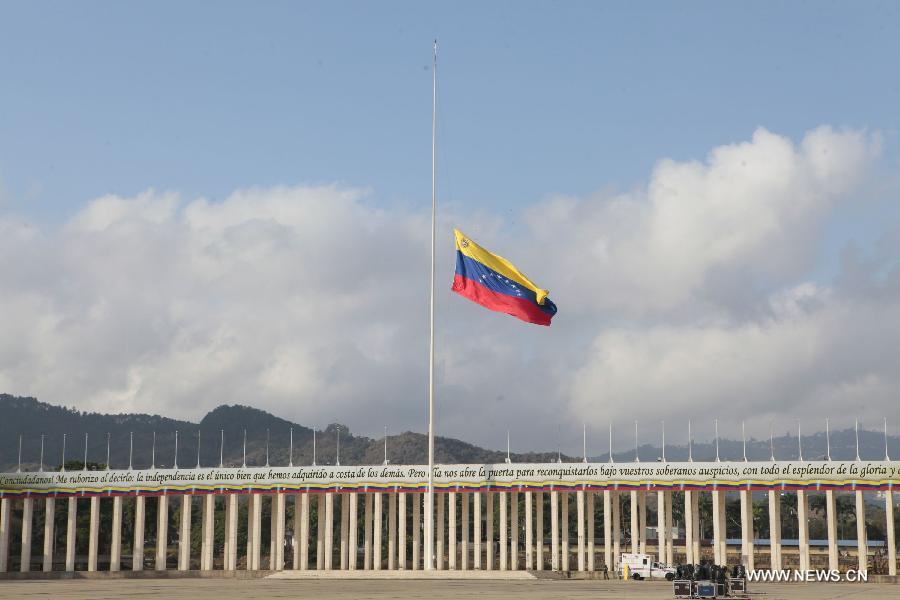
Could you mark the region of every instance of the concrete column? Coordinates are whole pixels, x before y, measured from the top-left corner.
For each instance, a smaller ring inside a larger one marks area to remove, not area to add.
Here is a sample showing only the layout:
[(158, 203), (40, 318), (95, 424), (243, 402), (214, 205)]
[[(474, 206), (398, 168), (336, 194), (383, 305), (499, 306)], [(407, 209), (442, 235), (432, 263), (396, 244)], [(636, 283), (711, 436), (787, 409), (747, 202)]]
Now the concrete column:
[(805, 490), (797, 490), (799, 532), (799, 546), (800, 570), (806, 570), (810, 568), (809, 553), (808, 518), (808, 504)]
[(379, 492), (374, 494), (373, 525), (373, 566), (374, 570), (381, 570), (382, 565), (382, 493)]
[(665, 529), (665, 492), (661, 490), (656, 492), (657, 514), (657, 526), (658, 560), (663, 563), (667, 563), (666, 556), (665, 542), (666, 538)]
[(445, 537), (445, 505), (446, 503), (445, 494), (435, 494), (434, 499), (437, 504), (436, 523), (436, 543), (437, 547), (435, 553), (437, 570), (442, 570), (446, 568), (445, 557), (446, 540)]
[(508, 566), (507, 546), (508, 542), (507, 530), (508, 524), (507, 507), (508, 493), (500, 491), (499, 496), (500, 503), (499, 512), (499, 527), (500, 531), (499, 548), (500, 559), (499, 560), (499, 569), (503, 571), (507, 570)]
[(559, 519), (559, 491), (550, 491), (551, 499), (551, 569), (559, 572), (560, 568)]
[(615, 570), (619, 563), (621, 558), (621, 502), (618, 490), (612, 493), (612, 519), (613, 561), (610, 570)]
[(397, 542), (397, 492), (388, 493), (388, 570), (396, 570)]
[(603, 490), (603, 514), (604, 536), (604, 563), (608, 571), (613, 571), (612, 548), (612, 515), (611, 517), (612, 509), (611, 494), (610, 490)]
[(667, 559), (666, 564), (674, 567), (674, 540), (673, 517), (673, 498), (671, 490), (664, 493), (665, 509), (665, 528), (666, 532), (665, 541)]
[[(20, 572), (30, 572), (30, 567), (32, 536), (33, 510), (33, 498), (27, 497), (23, 501), (22, 525), (21, 530), (21, 553)], [(96, 521), (94, 517), (93, 505), (96, 498), (91, 498), (91, 538), (95, 548), (96, 544), (95, 536), (93, 534)]]
[(364, 570), (372, 570), (372, 557), (373, 545), (372, 541), (373, 535), (373, 508), (374, 494), (365, 492), (364, 500)]
[(325, 559), (324, 570), (330, 570), (333, 568), (333, 562), (334, 522), (334, 493), (329, 492), (325, 494)]
[[(279, 572), (284, 569), (285, 526), (286, 508), (286, 497), (284, 493), (276, 493), (273, 497), (273, 505), (272, 510), (274, 526), (272, 535), (274, 539), (274, 550), (271, 554), (269, 567)], [(210, 495), (208, 501), (209, 511), (204, 513), (204, 525), (208, 522), (209, 526), (204, 533), (204, 542), (209, 536), (209, 570), (212, 570), (212, 551), (214, 527), (214, 496)]]
[(421, 534), (422, 530), (420, 521), (421, 517), (421, 493), (411, 493), (410, 497), (412, 516), (413, 537), (412, 542), (412, 570), (419, 570), (421, 561)]
[(325, 498), (325, 494), (316, 494), (316, 570), (325, 570), (325, 557), (326, 553), (325, 542), (326, 517)]
[[(201, 570), (213, 570), (214, 560), (214, 539), (215, 495), (211, 494), (203, 495), (201, 522)], [(282, 518), (283, 516), (283, 505), (282, 507)]]
[(720, 518), (724, 504), (724, 492), (717, 490), (711, 491), (712, 497), (713, 538), (714, 560), (715, 565), (723, 565), (724, 561), (721, 552), (725, 533), (722, 528), (723, 524)]
[(7, 572), (9, 563), (9, 542), (11, 523), (11, 499), (3, 497), (0, 501), (0, 572)]
[(486, 545), (485, 560), (485, 570), (493, 570), (494, 566), (494, 548), (493, 507), (494, 493), (488, 490), (485, 497), (485, 541)]
[(770, 567), (773, 571), (782, 569), (781, 552), (781, 528), (780, 491), (770, 489), (768, 492), (769, 510), (770, 546)]
[(742, 562), (748, 571), (754, 570), (754, 538), (752, 508), (752, 494), (750, 490), (744, 489), (740, 491), (741, 533), (742, 531)]
[(457, 538), (456, 505), (456, 498), (457, 494), (451, 491), (448, 495), (448, 569), (453, 570), (457, 570), (457, 546), (456, 542)]
[(482, 539), (481, 514), (481, 492), (476, 492), (472, 494), (473, 510), (473, 555), (474, 569), (479, 570), (482, 568), (481, 537)]
[(690, 511), (693, 517), (692, 536), (692, 553), (695, 563), (699, 563), (700, 557), (700, 542), (701, 538), (700, 533), (699, 491), (693, 491), (691, 494), (691, 507)]
[[(865, 522), (865, 513), (864, 496), (862, 490), (855, 490), (855, 501), (857, 527), (858, 569), (861, 571), (867, 570), (867, 540)], [(801, 569), (809, 567), (803, 567), (801, 563)]]
[(236, 571), (238, 550), (237, 545), (238, 515), (238, 496), (234, 494), (227, 494), (226, 499), (225, 532), (225, 546), (224, 569), (230, 571)]
[(510, 536), (510, 570), (518, 570), (518, 565), (519, 526), (518, 507), (518, 493), (514, 491), (510, 493)]
[(893, 494), (892, 485), (885, 490), (886, 529), (887, 531), (887, 552), (889, 575), (896, 576), (896, 545), (895, 540), (894, 517)]
[(639, 553), (640, 549), (639, 540), (640, 540), (639, 529), (639, 518), (638, 495), (636, 490), (630, 490), (630, 519), (631, 547), (632, 553)]
[(577, 531), (577, 569), (582, 573), (585, 569), (585, 515), (585, 499), (583, 490), (578, 490), (576, 493)]
[(561, 530), (560, 543), (560, 566), (562, 570), (569, 571), (569, 497), (568, 492), (560, 492), (560, 526)]
[[(190, 567), (191, 529), (191, 505), (192, 495), (185, 494), (180, 497), (181, 502), (178, 553), (178, 571), (188, 571)], [(201, 555), (201, 566), (205, 557), (206, 548), (202, 548)]]
[(123, 518), (122, 499), (121, 495), (113, 497), (113, 514), (110, 558), (110, 571), (121, 571), (122, 530)]
[(835, 499), (833, 490), (826, 490), (825, 497), (825, 502), (828, 548), (828, 557), (829, 570), (839, 570), (839, 557), (837, 537), (836, 508)]
[[(132, 571), (143, 571), (144, 553), (145, 506), (145, 496), (136, 496), (135, 501), (134, 526), (134, 537), (132, 553)], [(66, 564), (66, 571), (74, 571), (75, 529), (75, 521), (76, 503), (75, 498), (69, 498)]]
[(590, 490), (587, 494), (586, 512), (587, 511), (587, 569), (590, 573), (595, 570), (595, 493)]
[(397, 551), (397, 568), (403, 570), (407, 570), (407, 504), (408, 500), (407, 495), (398, 493), (397, 498), (398, 505), (397, 516), (398, 530), (397, 534), (398, 538)]
[(341, 514), (340, 539), (340, 568), (343, 570), (349, 570), (350, 552), (350, 516), (349, 493), (340, 494)]
[(156, 534), (157, 538), (155, 570), (163, 572), (166, 568), (166, 555), (168, 544), (168, 496), (161, 494), (158, 498), (157, 521), (157, 530)]
[(693, 553), (694, 527), (694, 521), (693, 504), (692, 499), (694, 492), (690, 490), (684, 490), (684, 497), (685, 533), (685, 564), (694, 564), (698, 562)]
[(99, 513), (99, 502), (100, 498), (95, 496), (90, 499), (89, 542), (88, 565), (88, 572), (96, 572), (98, 568), (99, 538), (99, 522), (100, 518)]
[(358, 495), (355, 491), (346, 495), (349, 499), (349, 510), (348, 525), (349, 529), (348, 544), (348, 570), (356, 570), (358, 566)]
[(535, 511), (535, 536), (537, 540), (535, 563), (536, 570), (544, 570), (544, 537), (543, 514), (543, 492), (536, 492), (534, 497)]
[(532, 518), (533, 509), (532, 505), (533, 503), (532, 492), (525, 492), (525, 566), (526, 570), (530, 570), (534, 569), (533, 536), (533, 516)]
[(638, 504), (639, 510), (638, 514), (639, 520), (639, 547), (641, 553), (647, 553), (646, 541), (647, 535), (647, 518), (646, 503), (647, 494), (646, 490), (640, 490), (638, 493)]
[(469, 498), (470, 494), (466, 493), (460, 493), (461, 511), (461, 539), (460, 543), (461, 557), (461, 570), (469, 570), (470, 566), (469, 555), (469, 535), (471, 526), (470, 521)]
[(248, 532), (248, 537), (251, 541), (252, 551), (248, 556), (248, 564), (252, 564), (252, 570), (260, 570), (261, 566), (261, 527), (262, 505), (262, 494), (250, 494), (250, 509), (248, 512), (252, 522), (252, 537)]
[[(53, 570), (54, 538), (54, 527), (55, 499), (49, 496), (45, 501), (43, 548), (43, 572), (50, 572)], [(113, 538), (113, 551), (115, 551), (115, 537), (116, 533), (115, 516), (114, 511)], [(119, 533), (121, 536), (121, 510), (119, 513)], [(111, 570), (116, 570), (118, 570), (118, 566), (114, 569), (111, 562)], [(113, 502), (122, 500), (117, 496)]]

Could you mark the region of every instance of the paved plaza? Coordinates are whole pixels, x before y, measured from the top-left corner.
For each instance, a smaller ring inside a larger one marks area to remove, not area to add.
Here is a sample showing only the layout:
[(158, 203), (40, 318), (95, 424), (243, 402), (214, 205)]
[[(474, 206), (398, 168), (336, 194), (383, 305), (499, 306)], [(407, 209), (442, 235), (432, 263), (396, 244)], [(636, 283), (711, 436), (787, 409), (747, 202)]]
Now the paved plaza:
[[(379, 599), (425, 598), (434, 599), (469, 598), (478, 596), (479, 600), (558, 599), (615, 599), (626, 598), (640, 600), (672, 598), (672, 585), (661, 582), (511, 580), (466, 581), (462, 580), (306, 580), (217, 578), (211, 579), (178, 579), (89, 579), (42, 581), (0, 581), (0, 598), (48, 598), (83, 600), (103, 600), (127, 596), (135, 600), (143, 598), (164, 598), (172, 600), (215, 600), (264, 598), (268, 600), (283, 598), (345, 600), (364, 598)], [(822, 583), (818, 584), (761, 584), (752, 586), (750, 597), (769, 600), (900, 599), (900, 584), (879, 584)]]

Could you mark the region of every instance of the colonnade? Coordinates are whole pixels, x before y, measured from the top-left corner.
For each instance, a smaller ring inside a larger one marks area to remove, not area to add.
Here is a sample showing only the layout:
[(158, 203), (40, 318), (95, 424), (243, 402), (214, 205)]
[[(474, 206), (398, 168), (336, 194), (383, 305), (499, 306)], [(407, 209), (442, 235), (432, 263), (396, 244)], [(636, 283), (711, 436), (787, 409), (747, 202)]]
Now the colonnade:
[[(172, 557), (177, 571), (192, 569), (192, 517), (200, 521), (199, 569), (223, 569), (412, 570), (423, 569), (422, 492), (398, 491), (278, 492), (200, 494), (200, 514), (193, 515), (193, 494), (93, 496), (86, 498), (89, 519), (86, 570), (97, 571), (101, 554), (108, 557), (108, 570), (133, 569), (167, 570)], [(634, 489), (519, 491), (443, 491), (435, 494), (435, 569), (593, 571), (604, 567), (614, 570), (623, 551), (648, 552), (648, 499), (655, 494), (657, 540), (654, 549), (661, 563), (679, 562), (696, 563), (707, 557), (719, 565), (736, 562), (728, 552), (725, 489), (683, 489), (683, 537), (675, 539), (673, 517), (673, 490)], [(79, 496), (4, 496), (0, 502), (0, 572), (10, 569), (11, 538), (19, 535), (19, 571), (54, 571), (57, 558), (65, 571), (76, 569), (76, 530)], [(747, 567), (783, 568), (781, 489), (767, 490), (770, 537), (769, 565), (757, 565), (751, 489), (740, 489), (740, 562)], [(809, 491), (796, 490), (800, 569), (810, 569)], [(835, 490), (824, 492), (828, 542), (828, 569), (839, 569), (839, 555)], [(859, 569), (867, 569), (868, 559), (863, 490), (854, 490)], [(887, 562), (890, 575), (896, 575), (896, 562), (892, 489), (885, 492)], [(712, 553), (702, 554), (700, 495), (711, 494)], [(123, 502), (134, 500), (131, 561), (122, 561)], [(146, 503), (156, 502), (155, 548), (150, 565), (145, 562)], [(32, 547), (35, 501), (44, 503), (43, 544), (41, 555)], [(100, 502), (113, 505), (109, 546), (100, 548)], [(57, 502), (65, 504), (65, 548), (54, 548)], [(180, 509), (175, 552), (170, 552), (170, 499), (174, 495)], [(246, 548), (238, 548), (240, 498), (247, 498)], [(264, 498), (268, 498), (271, 519), (265, 561), (262, 519)], [(215, 548), (216, 510), (224, 524), (224, 544)], [(631, 520), (625, 537), (620, 517), (624, 503), (628, 508)], [(22, 517), (19, 531), (12, 531), (13, 512)], [(293, 505), (293, 520), (287, 523), (288, 505)], [(285, 563), (290, 548), (291, 564)]]

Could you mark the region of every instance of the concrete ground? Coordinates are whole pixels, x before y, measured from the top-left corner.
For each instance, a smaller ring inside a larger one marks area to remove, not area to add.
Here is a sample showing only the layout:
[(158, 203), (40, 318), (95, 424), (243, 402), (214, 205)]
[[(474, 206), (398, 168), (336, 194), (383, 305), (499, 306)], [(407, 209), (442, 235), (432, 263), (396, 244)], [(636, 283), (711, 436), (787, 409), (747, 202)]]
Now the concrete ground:
[[(145, 598), (164, 598), (172, 600), (278, 599), (282, 598), (328, 600), (422, 598), (443, 599), (476, 597), (480, 600), (559, 599), (615, 599), (626, 598), (635, 600), (672, 598), (672, 585), (663, 582), (510, 580), (504, 581), (426, 580), (307, 580), (215, 578), (211, 579), (104, 579), (0, 581), (0, 598), (39, 598), (98, 600), (127, 597), (134, 600)], [(900, 599), (900, 585), (840, 583), (793, 584), (753, 584), (750, 597), (769, 600)]]

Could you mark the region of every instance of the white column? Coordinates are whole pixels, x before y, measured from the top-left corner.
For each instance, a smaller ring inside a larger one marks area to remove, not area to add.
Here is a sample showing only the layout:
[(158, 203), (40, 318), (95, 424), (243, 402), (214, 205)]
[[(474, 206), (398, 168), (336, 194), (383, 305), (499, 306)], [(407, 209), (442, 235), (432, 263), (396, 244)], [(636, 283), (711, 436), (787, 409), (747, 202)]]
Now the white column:
[(740, 501), (742, 544), (742, 561), (748, 571), (754, 570), (754, 538), (752, 508), (752, 495), (750, 490), (744, 489), (740, 491)]
[(565, 571), (569, 570), (569, 502), (568, 492), (560, 492), (560, 525), (561, 531), (560, 548), (561, 558), (560, 556), (561, 569)]
[(550, 491), (551, 501), (551, 569), (554, 571), (560, 571), (560, 565), (559, 522), (559, 491)]
[[(191, 527), (191, 505), (192, 495), (185, 494), (181, 496), (180, 524), (179, 533), (178, 556), (178, 571), (187, 571), (190, 567)], [(203, 548), (201, 555), (201, 564), (205, 556), (206, 548)]]
[(456, 543), (457, 537), (456, 506), (456, 498), (457, 494), (453, 491), (448, 494), (448, 569), (453, 570), (457, 570), (457, 550)]
[(639, 540), (640, 540), (640, 536), (638, 528), (639, 524), (638, 522), (639, 518), (638, 495), (636, 490), (630, 490), (630, 525), (632, 553), (639, 553), (640, 549)]
[(809, 552), (808, 521), (808, 504), (805, 490), (797, 490), (799, 532), (799, 547), (800, 569), (805, 570), (810, 569)]
[[(48, 496), (45, 500), (44, 525), (43, 548), (43, 572), (50, 572), (53, 570), (54, 538), (54, 529), (55, 499)], [(115, 537), (116, 533), (115, 516), (114, 511), (113, 538), (113, 552), (115, 552)], [(113, 554), (111, 558), (111, 570), (118, 570), (118, 567), (112, 568), (115, 562), (112, 562), (118, 556)], [(119, 512), (119, 528), (121, 528), (121, 512)], [(113, 502), (120, 501), (120, 497), (116, 497)]]
[(583, 490), (578, 490), (576, 493), (577, 530), (577, 570), (582, 573), (585, 569), (585, 501)]
[(525, 491), (525, 552), (526, 570), (530, 570), (534, 569), (533, 540), (533, 515), (532, 517), (533, 507), (532, 492)]
[(685, 533), (685, 564), (694, 564), (698, 562), (693, 553), (694, 525), (694, 521), (693, 504), (692, 499), (694, 492), (690, 490), (684, 490), (684, 497)]
[(466, 493), (460, 494), (461, 510), (461, 540), (460, 544), (461, 556), (461, 566), (462, 570), (469, 570), (470, 566), (469, 555), (469, 535), (471, 526), (470, 521), (469, 498), (470, 494)]
[(372, 552), (373, 546), (372, 542), (373, 532), (373, 493), (364, 493), (364, 562), (363, 566), (364, 570), (372, 570)]
[(724, 537), (724, 531), (721, 529), (723, 524), (720, 519), (721, 509), (724, 504), (724, 492), (717, 490), (711, 491), (712, 497), (713, 538), (714, 560), (715, 565), (723, 565), (724, 561), (721, 553)]
[[(201, 570), (213, 570), (214, 558), (214, 535), (215, 501), (216, 497), (212, 494), (203, 495), (201, 519)], [(190, 547), (190, 543), (188, 543), (188, 548)]]
[(604, 563), (608, 572), (613, 571), (612, 548), (611, 544), (612, 538), (612, 509), (611, 494), (610, 490), (606, 489), (603, 492), (603, 514), (604, 536)]
[(473, 568), (479, 571), (482, 567), (481, 538), (481, 492), (476, 492), (472, 494), (473, 508)]
[(262, 494), (251, 494), (250, 499), (251, 514), (252, 520), (252, 536), (247, 535), (252, 539), (252, 554), (248, 559), (248, 563), (252, 564), (252, 570), (260, 570), (261, 566), (261, 526), (262, 504)]
[(544, 537), (543, 514), (543, 492), (536, 492), (534, 497), (535, 511), (535, 535), (537, 539), (536, 552), (536, 561), (535, 568), (540, 571), (544, 569)]
[(500, 503), (499, 512), (499, 527), (500, 531), (499, 550), (500, 557), (499, 562), (499, 569), (503, 571), (507, 570), (508, 566), (507, 546), (508, 542), (507, 532), (508, 522), (507, 507), (508, 493), (500, 491), (499, 496)]
[(331, 570), (333, 566), (334, 517), (334, 493), (329, 492), (325, 494), (325, 564), (324, 566), (325, 570)]
[[(132, 552), (132, 571), (143, 571), (144, 553), (145, 506), (145, 496), (136, 496), (135, 501), (134, 526), (134, 538)], [(76, 498), (69, 498), (66, 564), (66, 571), (74, 571), (75, 531), (75, 520)]]
[(421, 493), (411, 493), (410, 497), (412, 516), (413, 537), (412, 542), (412, 570), (419, 570), (421, 562), (421, 509)]
[(122, 530), (123, 518), (122, 499), (121, 495), (113, 497), (113, 514), (110, 558), (110, 571), (121, 571)]
[[(286, 507), (286, 497), (284, 493), (276, 493), (273, 497), (273, 505), (272, 510), (274, 525), (274, 531), (272, 534), (274, 538), (274, 551), (271, 555), (270, 560), (270, 567), (279, 572), (284, 569), (285, 527)], [(204, 514), (204, 524), (208, 519), (209, 526), (204, 536), (204, 541), (208, 533), (210, 550), (209, 553), (209, 569), (212, 569), (212, 558), (213, 554), (212, 547), (214, 539), (213, 537), (214, 515), (214, 505), (215, 496), (208, 496), (210, 510)]]
[(889, 576), (896, 576), (896, 551), (894, 521), (894, 511), (892, 486), (890, 485), (885, 491), (886, 528), (887, 532), (887, 545)]
[(639, 534), (639, 547), (641, 553), (647, 553), (646, 543), (647, 533), (647, 521), (646, 502), (647, 494), (646, 490), (640, 490), (638, 493), (638, 500)]
[(374, 570), (381, 570), (382, 566), (382, 493), (376, 492), (374, 496), (373, 523), (373, 566)]
[(407, 527), (407, 505), (408, 499), (406, 493), (398, 493), (397, 498), (398, 505), (397, 506), (398, 539), (397, 550), (397, 565), (398, 569), (407, 570), (407, 541), (406, 537)]
[[(23, 506), (21, 536), (21, 555), (20, 572), (26, 572), (30, 571), (31, 548), (32, 542), (33, 504), (33, 498), (28, 497), (23, 500)], [(91, 498), (91, 540), (96, 548), (96, 541), (94, 533), (94, 526), (96, 522), (93, 509), (96, 498)]]
[(699, 563), (700, 557), (700, 526), (699, 499), (700, 491), (693, 491), (691, 495), (691, 507), (690, 511), (693, 517), (692, 536), (692, 553), (695, 563)]
[(228, 494), (226, 498), (225, 533), (225, 544), (224, 569), (230, 571), (236, 571), (238, 550), (237, 545), (238, 513), (238, 496), (234, 494)]
[(157, 533), (156, 557), (155, 570), (162, 571), (166, 569), (166, 555), (168, 544), (168, 496), (162, 495), (158, 497), (157, 522)]
[(325, 570), (325, 556), (326, 552), (325, 545), (326, 512), (325, 503), (325, 494), (320, 493), (316, 495), (316, 570)]
[(95, 496), (90, 499), (89, 543), (88, 566), (88, 571), (97, 571), (98, 566), (99, 540), (99, 502), (100, 498)]
[(828, 556), (829, 570), (839, 570), (839, 556), (837, 538), (836, 507), (834, 494), (834, 490), (826, 490), (825, 497), (826, 520), (828, 544)]
[(390, 492), (388, 496), (388, 570), (396, 570), (397, 542), (397, 492)]
[(347, 495), (349, 498), (349, 518), (348, 525), (349, 529), (348, 546), (349, 546), (348, 565), (348, 570), (356, 570), (358, 566), (358, 493), (352, 492)]
[(518, 565), (519, 526), (518, 507), (518, 493), (513, 490), (510, 495), (510, 570), (518, 570)]
[(782, 566), (781, 557), (781, 530), (780, 491), (769, 489), (768, 494), (769, 506), (770, 568), (773, 570), (780, 570)]
[(586, 508), (587, 512), (587, 570), (591, 572), (595, 570), (595, 492), (589, 491), (587, 494), (587, 504)]
[(657, 515), (657, 531), (658, 553), (658, 560), (663, 563), (667, 563), (666, 557), (665, 542), (666, 538), (665, 531), (665, 492), (659, 489), (656, 493)]
[[(862, 490), (856, 490), (855, 495), (857, 529), (858, 553), (858, 569), (861, 571), (867, 570), (867, 542), (865, 522), (865, 513), (864, 496)], [(801, 569), (809, 567), (803, 567), (801, 563)]]
[(3, 497), (0, 501), (0, 572), (7, 572), (9, 561), (9, 543), (11, 523), (11, 505), (12, 501), (8, 498)]
[(350, 516), (349, 493), (340, 494), (341, 514), (340, 539), (340, 568), (348, 571), (350, 558), (349, 554), (350, 546)]
[(620, 562), (621, 556), (621, 503), (620, 496), (618, 491), (612, 491), (612, 525), (613, 555), (612, 564), (609, 571), (614, 571)]
[(666, 564), (671, 566), (675, 564), (674, 557), (674, 540), (673, 517), (673, 498), (671, 490), (664, 493), (665, 507), (666, 550), (667, 559)]
[(437, 570), (442, 570), (446, 568), (445, 557), (446, 540), (445, 539), (445, 494), (435, 494), (434, 499), (437, 504), (436, 523), (437, 530), (436, 533), (436, 542), (437, 546), (435, 554), (436, 560), (436, 566)]
[(493, 570), (494, 566), (494, 543), (493, 510), (494, 492), (488, 490), (485, 497), (485, 542), (486, 546), (485, 559), (485, 570)]

